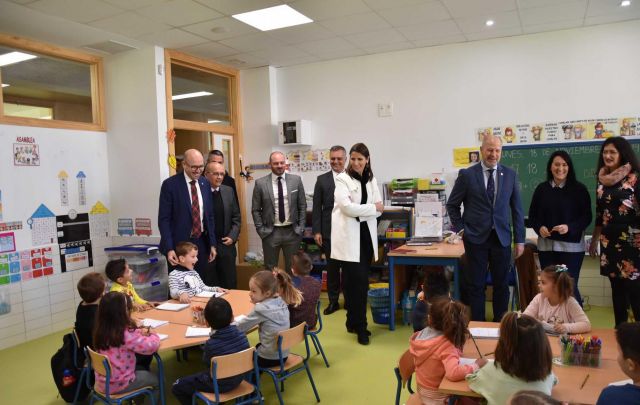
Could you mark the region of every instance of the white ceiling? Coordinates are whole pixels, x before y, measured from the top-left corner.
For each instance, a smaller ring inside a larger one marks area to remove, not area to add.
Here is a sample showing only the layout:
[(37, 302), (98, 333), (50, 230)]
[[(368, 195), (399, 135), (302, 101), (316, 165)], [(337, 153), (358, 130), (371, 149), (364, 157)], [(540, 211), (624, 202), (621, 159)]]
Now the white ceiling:
[[(156, 45), (211, 59), (241, 69), (267, 65), (282, 66), (399, 50), (573, 28), (640, 18), (640, 0), (633, 0), (630, 7), (619, 7), (620, 0), (298, 0), (292, 1), (270, 0), (0, 0), (0, 31), (74, 48), (111, 40), (135, 46)], [(230, 15), (285, 3), (312, 19), (313, 23), (265, 32), (260, 31), (233, 19)], [(493, 27), (484, 26), (487, 19), (496, 21)]]

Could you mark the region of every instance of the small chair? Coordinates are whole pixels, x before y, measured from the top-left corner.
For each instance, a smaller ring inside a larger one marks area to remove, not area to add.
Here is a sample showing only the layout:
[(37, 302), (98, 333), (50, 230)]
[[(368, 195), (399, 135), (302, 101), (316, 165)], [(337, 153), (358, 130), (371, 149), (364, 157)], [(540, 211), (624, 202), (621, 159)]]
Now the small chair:
[[(86, 346), (89, 370), (93, 370), (100, 375), (105, 376), (105, 393), (95, 390), (95, 386), (91, 386), (89, 377), (86, 379), (87, 385), (90, 389), (90, 404), (93, 404), (96, 398), (106, 404), (120, 404), (135, 397), (142, 395), (148, 395), (151, 399), (151, 403), (155, 405), (156, 401), (152, 391), (154, 387), (148, 386), (136, 390), (123, 392), (116, 394), (110, 394), (109, 389), (111, 374), (111, 365), (108, 357), (94, 351), (90, 348)], [(158, 380), (162, 381), (163, 376), (159, 372)], [(161, 385), (159, 389), (163, 389)]]
[(412, 376), (415, 370), (414, 360), (408, 348), (400, 357), (398, 361), (398, 365), (394, 368), (394, 372), (396, 377), (397, 382), (396, 393), (396, 397), (395, 404), (400, 405), (400, 397), (402, 388), (406, 387), (409, 392), (413, 397), (414, 392), (411, 387), (411, 382)]
[[(301, 322), (298, 326), (279, 332), (277, 343), (280, 365), (275, 367), (265, 368), (260, 367), (260, 371), (263, 371), (269, 374), (273, 380), (280, 405), (284, 404), (282, 397), (281, 391), (284, 391), (284, 380), (293, 375), (305, 370), (307, 374), (317, 401), (320, 402), (320, 398), (313, 380), (311, 372), (308, 365), (308, 360), (310, 356), (310, 351), (307, 336), (307, 326), (305, 322)], [(306, 357), (290, 352), (285, 363), (283, 359), (283, 350), (289, 350), (301, 342), (305, 341)]]
[(321, 314), (321, 302), (318, 300), (316, 307), (317, 319), (317, 326), (312, 329), (307, 329), (307, 335), (311, 337), (311, 340), (316, 350), (317, 354), (321, 354), (324, 360), (326, 367), (329, 368), (329, 364), (328, 361), (318, 337), (318, 335), (322, 330), (323, 326)]
[(84, 353), (80, 346), (79, 338), (74, 327), (71, 334), (73, 345), (73, 364), (76, 369), (81, 369), (81, 371), (77, 384), (76, 392), (74, 397), (73, 404), (75, 405), (78, 401), (82, 385), (85, 378), (90, 378), (89, 371), (88, 367), (84, 364), (87, 362), (79, 358), (78, 353)]
[[(247, 404), (257, 400), (261, 404), (263, 403), (261, 393), (259, 387), (259, 377), (257, 361), (257, 354), (254, 347), (242, 351), (227, 355), (212, 357), (211, 362), (210, 371), (214, 388), (214, 393), (199, 391), (193, 394), (192, 400), (192, 404), (196, 405), (198, 397), (207, 404), (218, 404), (235, 399), (235, 404)], [(218, 379), (241, 375), (252, 371), (256, 385), (244, 380), (233, 390), (223, 393), (219, 393)]]

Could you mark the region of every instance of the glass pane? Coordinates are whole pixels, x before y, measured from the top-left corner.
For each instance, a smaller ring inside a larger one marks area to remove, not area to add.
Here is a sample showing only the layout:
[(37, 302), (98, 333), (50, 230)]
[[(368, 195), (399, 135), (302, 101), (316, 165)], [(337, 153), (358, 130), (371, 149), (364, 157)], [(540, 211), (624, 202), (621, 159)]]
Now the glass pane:
[(176, 64), (171, 65), (172, 84), (173, 118), (182, 120), (230, 125), (229, 96), (229, 78), (193, 69)]
[(45, 56), (29, 51), (23, 51), (0, 45), (0, 60), (4, 60), (11, 52), (18, 52), (32, 56), (31, 59), (16, 62), (10, 61), (0, 67), (0, 77), (2, 81), (3, 102), (4, 114), (10, 116), (71, 121), (89, 123), (93, 123), (91, 92), (91, 78), (90, 65), (83, 63)]

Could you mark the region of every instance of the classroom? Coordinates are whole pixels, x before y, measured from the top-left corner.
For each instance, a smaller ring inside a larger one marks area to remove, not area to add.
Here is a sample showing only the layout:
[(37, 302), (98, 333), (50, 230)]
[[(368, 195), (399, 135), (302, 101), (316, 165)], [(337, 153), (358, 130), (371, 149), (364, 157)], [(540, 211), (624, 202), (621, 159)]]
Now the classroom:
[[(261, 253), (264, 247), (251, 212), (258, 178), (269, 175), (270, 153), (283, 151), (293, 174), (300, 177), (309, 201), (318, 177), (329, 170), (329, 147), (365, 143), (371, 153), (370, 164), (380, 189), (395, 179), (442, 178), (449, 197), (463, 165), (456, 164), (456, 153), (479, 151), (481, 130), (487, 127), (503, 137), (505, 128), (561, 127), (560, 123), (602, 121), (608, 129), (633, 116), (633, 131), (640, 122), (639, 76), (640, 1), (593, 0), (0, 0), (0, 148), (8, 160), (0, 159), (0, 356), (3, 403), (63, 404), (51, 377), (50, 359), (73, 326), (80, 297), (75, 286), (87, 272), (104, 272), (110, 247), (134, 244), (160, 245), (158, 213), (161, 185), (181, 168), (185, 150), (198, 149), (205, 157), (212, 148), (225, 151), (224, 168), (235, 180), (242, 221), (237, 246), (238, 285), (248, 290), (248, 278), (256, 270), (244, 261), (247, 253)], [(331, 367), (311, 348), (310, 367), (322, 402), (358, 404), (392, 404), (397, 396), (394, 369), (413, 332), (398, 309), (393, 325), (374, 323), (367, 307), (371, 344), (361, 346), (345, 329), (345, 309), (323, 317), (321, 341)], [(526, 216), (535, 186), (543, 180), (547, 155), (528, 153), (570, 148), (579, 179), (586, 185), (595, 217), (597, 159), (602, 141), (590, 138), (562, 140), (561, 129), (555, 142), (504, 147), (501, 165), (517, 165)], [(592, 329), (614, 329), (612, 289), (596, 258), (584, 256), (578, 285)], [(309, 23), (262, 32), (230, 16), (237, 14), (286, 4), (314, 21)], [(177, 404), (169, 385), (179, 377), (201, 370), (201, 353), (195, 350), (180, 362), (173, 351), (163, 351), (167, 404)], [(288, 381), (283, 400), (291, 404), (310, 404), (316, 401), (304, 374)], [(217, 90), (205, 98), (175, 99), (197, 81)], [(283, 145), (283, 123), (298, 122), (305, 138)], [(41, 57), (4, 66), (2, 56), (18, 49)], [(273, 384), (262, 376), (264, 403), (278, 403)], [(612, 331), (609, 349), (615, 364), (615, 338)], [(526, 239), (536, 243), (536, 231), (526, 228)], [(327, 293), (321, 294), (322, 309), (330, 303)], [(401, 404), (409, 400), (408, 390), (401, 390)], [(258, 343), (257, 333), (248, 334), (251, 345)], [(388, 272), (386, 252), (379, 264)], [(628, 138), (638, 156), (638, 140)], [(390, 298), (392, 307), (400, 301), (399, 294)], [(530, 163), (536, 163), (539, 173), (532, 175)], [(492, 314), (492, 302), (486, 301), (487, 315)]]

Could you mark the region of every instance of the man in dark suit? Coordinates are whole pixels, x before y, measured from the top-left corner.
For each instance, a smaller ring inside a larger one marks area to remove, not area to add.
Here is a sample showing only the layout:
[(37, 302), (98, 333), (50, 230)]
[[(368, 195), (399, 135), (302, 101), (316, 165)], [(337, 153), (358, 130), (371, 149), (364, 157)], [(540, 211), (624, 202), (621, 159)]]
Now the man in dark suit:
[(237, 289), (236, 262), (237, 253), (235, 244), (239, 235), (241, 224), (241, 215), (239, 206), (231, 187), (222, 184), (225, 176), (225, 170), (223, 165), (215, 162), (211, 162), (206, 165), (205, 176), (211, 185), (211, 190), (213, 205), (213, 213), (215, 221), (215, 228), (217, 255), (215, 260), (209, 263), (209, 268), (207, 274), (210, 280), (205, 280), (205, 284), (218, 286), (228, 289)]
[(321, 247), (327, 261), (326, 272), (327, 270), (327, 287), (329, 300), (329, 304), (324, 310), (324, 314), (328, 315), (336, 311), (340, 308), (339, 304), (340, 284), (340, 261), (331, 258), (331, 218), (334, 205), (335, 177), (344, 171), (346, 156), (346, 150), (341, 146), (333, 146), (330, 150), (330, 162), (332, 170), (317, 177), (317, 180), (314, 188), (312, 218), (312, 228), (316, 244)]
[(272, 173), (256, 180), (252, 198), (252, 215), (256, 230), (262, 241), (265, 265), (269, 270), (277, 266), (280, 249), (284, 255), (286, 271), (291, 272), (291, 255), (298, 250), (305, 225), (306, 215), (306, 199), (303, 184), (300, 177), (292, 174), (285, 174), (285, 157), (282, 152), (276, 151), (271, 153), (269, 163)]
[[(491, 271), (493, 287), (493, 307), (494, 321), (499, 322), (507, 309), (509, 295), (508, 282), (508, 274), (511, 264), (511, 254), (512, 226), (515, 245), (515, 259), (524, 252), (525, 226), (518, 184), (517, 174), (511, 169), (499, 164), (501, 155), (502, 143), (499, 137), (488, 135), (483, 140), (480, 150), (482, 158), (480, 163), (460, 171), (446, 206), (455, 230), (463, 230), (463, 239), (467, 261), (462, 276), (463, 301), (471, 306), (472, 320), (485, 321), (485, 295), (487, 268)], [(461, 204), (464, 205), (464, 212), (461, 216)]]
[(216, 253), (216, 242), (212, 203), (209, 183), (201, 175), (203, 168), (203, 156), (198, 150), (190, 149), (184, 152), (183, 173), (179, 173), (164, 180), (161, 187), (159, 202), (158, 223), (161, 236), (160, 245), (160, 251), (166, 256), (171, 268), (179, 263), (175, 250), (176, 244), (182, 241), (190, 241), (198, 246), (198, 261), (194, 267), (204, 281), (208, 262), (214, 260)]
[[(209, 152), (207, 160), (207, 163), (216, 162), (224, 166), (224, 155), (222, 151), (215, 149)], [(229, 174), (225, 169), (225, 176), (221, 184), (232, 188), (236, 201), (238, 201), (238, 197), (235, 180), (233, 177), (229, 176)]]

